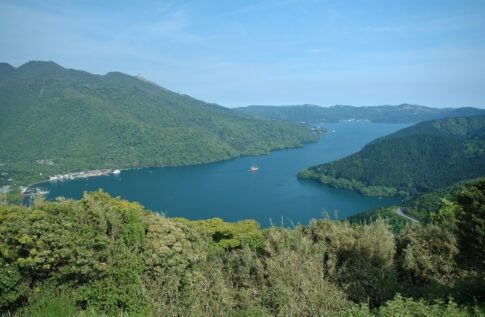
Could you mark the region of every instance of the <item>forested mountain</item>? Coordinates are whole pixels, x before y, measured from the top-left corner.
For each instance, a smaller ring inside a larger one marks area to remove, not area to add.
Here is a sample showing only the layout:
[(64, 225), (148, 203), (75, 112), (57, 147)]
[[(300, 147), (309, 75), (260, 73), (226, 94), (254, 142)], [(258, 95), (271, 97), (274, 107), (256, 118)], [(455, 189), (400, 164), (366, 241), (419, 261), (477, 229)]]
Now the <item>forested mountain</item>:
[(345, 188), (355, 190), (367, 195), (388, 196), (398, 195), (407, 197), (420, 193), (446, 187), (465, 179), (474, 178), (485, 175), (485, 115), (468, 117), (452, 118), (423, 122), (376, 140), (366, 145), (361, 151), (340, 160), (312, 167), (299, 173), (299, 177), (312, 179), (339, 188)]
[[(483, 178), (476, 179), (461, 181), (450, 186), (437, 190), (421, 194), (411, 199), (401, 203), (400, 206), (393, 206), (371, 209), (346, 218), (350, 223), (369, 224), (381, 219), (386, 220), (394, 232), (398, 233), (404, 229), (407, 225), (413, 222), (420, 222), (424, 224), (430, 224), (442, 217), (439, 210), (444, 210), (450, 206), (451, 202), (455, 200), (456, 196), (473, 188), (477, 182), (485, 182)], [(397, 212), (399, 210), (408, 217), (404, 217)]]
[(454, 108), (433, 108), (409, 104), (402, 104), (397, 106), (385, 105), (381, 106), (359, 107), (343, 105), (337, 105), (330, 107), (322, 107), (314, 105), (272, 106), (251, 106), (236, 108), (238, 111), (261, 118), (295, 122), (304, 122), (314, 124), (325, 122), (336, 122), (346, 120), (368, 120), (373, 122), (390, 123), (414, 123), (428, 120), (439, 119), (449, 117), (456, 117), (478, 115), (485, 115), (485, 109), (471, 108), (471, 107), (452, 109)]
[(472, 180), (461, 181), (450, 186), (434, 191), (421, 194), (407, 201), (403, 205), (403, 209), (406, 214), (422, 222), (428, 223), (433, 221), (433, 216), (441, 209), (445, 207), (451, 201), (461, 192), (469, 190), (479, 179)]
[(144, 209), (139, 204), (112, 197), (102, 192), (86, 193), (80, 201), (62, 200), (48, 202), (38, 199), (31, 207), (0, 205), (0, 312), (6, 316), (227, 316), (360, 316), (364, 317), (425, 316), (484, 316), (485, 258), (483, 251), (485, 236), (485, 180), (479, 180), (451, 199), (433, 223), (408, 225), (398, 234), (392, 234), (387, 223), (380, 221), (359, 225), (345, 221), (315, 220), (308, 225), (292, 228), (272, 227), (261, 231), (257, 222), (249, 220), (229, 224), (219, 219), (192, 221), (184, 219), (167, 218)]
[(85, 169), (180, 165), (195, 164), (227, 159), (242, 155), (261, 154), (276, 149), (301, 146), (304, 141), (315, 141), (318, 137), (301, 126), (257, 119), (214, 104), (209, 104), (182, 94), (175, 93), (140, 78), (116, 72), (100, 76), (77, 70), (66, 69), (52, 62), (29, 62), (17, 68), (4, 63), (0, 67), (0, 184), (12, 184), (8, 180), (19, 183), (43, 179), (48, 175)]

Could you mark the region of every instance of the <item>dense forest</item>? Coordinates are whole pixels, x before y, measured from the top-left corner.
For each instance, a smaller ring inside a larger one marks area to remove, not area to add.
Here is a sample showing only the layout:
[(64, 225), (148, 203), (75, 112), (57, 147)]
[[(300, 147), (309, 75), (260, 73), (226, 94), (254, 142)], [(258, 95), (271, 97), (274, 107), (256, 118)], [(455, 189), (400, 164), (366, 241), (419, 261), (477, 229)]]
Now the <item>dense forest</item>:
[(386, 221), (378, 220), (365, 224), (357, 224), (346, 221), (315, 220), (308, 225), (291, 228), (273, 227), (262, 230), (255, 221), (248, 220), (235, 223), (226, 223), (219, 219), (192, 221), (166, 217), (143, 209), (139, 204), (112, 197), (103, 192), (86, 193), (80, 201), (60, 199), (52, 203), (38, 198), (31, 207), (3, 205), (0, 210), (0, 311), (9, 316), (117, 316), (121, 314), (139, 316), (438, 316), (476, 316), (485, 313), (485, 256), (483, 252), (485, 237), (485, 179), (474, 182), (452, 197), (448, 204), (437, 212), (433, 220), (426, 224), (409, 224), (394, 234)]
[[(345, 219), (351, 223), (367, 224), (380, 219), (385, 219), (394, 233), (398, 233), (403, 229), (411, 222), (420, 222), (424, 224), (428, 224), (433, 222), (441, 209), (447, 208), (460, 192), (470, 190), (480, 178), (462, 181), (450, 186), (437, 190), (420, 194), (407, 200), (401, 202), (400, 206), (394, 206), (382, 207), (369, 210), (348, 217)], [(411, 218), (406, 218), (399, 214), (399, 208), (402, 213)]]
[(76, 70), (66, 69), (52, 62), (30, 62), (16, 68), (4, 63), (0, 65), (0, 185), (25, 185), (32, 182), (45, 179), (50, 175), (89, 169), (187, 165), (222, 160), (244, 155), (262, 154), (277, 149), (302, 146), (303, 142), (316, 141), (319, 137), (300, 125), (260, 120), (214, 104), (209, 104), (184, 95), (172, 92), (142, 78), (114, 72), (102, 76)]
[[(376, 208), (369, 210), (347, 217), (346, 219), (349, 223), (356, 224), (366, 225), (381, 219), (385, 220), (389, 227), (389, 228), (393, 233), (398, 234), (412, 222), (411, 220), (404, 217), (398, 214), (397, 209), (403, 207), (393, 206), (386, 207), (382, 207)], [(405, 214), (408, 214), (407, 209)]]
[(324, 107), (313, 105), (275, 106), (251, 106), (235, 108), (239, 111), (260, 118), (286, 121), (293, 122), (303, 122), (311, 124), (317, 124), (329, 122), (337, 122), (347, 120), (366, 120), (374, 122), (389, 123), (412, 123), (449, 117), (457, 117), (477, 115), (485, 115), (485, 110), (481, 109), (468, 107), (462, 108), (432, 108), (418, 105), (408, 104), (403, 104), (395, 106), (388, 105), (378, 106), (362, 107), (339, 105), (328, 107)]
[(431, 191), (449, 186), (459, 181), (474, 178), (485, 175), (485, 116), (473, 116), (471, 117), (450, 118), (419, 123), (373, 141), (365, 146), (361, 151), (340, 160), (312, 167), (299, 173), (300, 178), (314, 179), (320, 182), (334, 187), (355, 190), (367, 195), (384, 196), (400, 196), (408, 198), (420, 193)]

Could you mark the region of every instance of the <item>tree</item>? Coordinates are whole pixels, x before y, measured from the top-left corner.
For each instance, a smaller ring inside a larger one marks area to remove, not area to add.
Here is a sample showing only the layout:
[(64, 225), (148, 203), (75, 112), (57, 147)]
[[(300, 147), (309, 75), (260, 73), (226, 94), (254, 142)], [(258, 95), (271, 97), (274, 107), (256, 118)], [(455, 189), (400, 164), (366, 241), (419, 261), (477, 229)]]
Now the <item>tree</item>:
[(469, 187), (461, 192), (457, 195), (457, 202), (460, 207), (457, 214), (458, 223), (457, 228), (458, 239), (460, 248), (460, 259), (462, 263), (468, 267), (479, 271), (483, 273), (485, 270), (485, 185), (485, 179), (480, 179)]
[(393, 235), (384, 221), (380, 220), (370, 225), (352, 225), (347, 222), (333, 222), (325, 220), (312, 222), (305, 230), (312, 240), (323, 247), (322, 263), (330, 279), (344, 290), (349, 298), (358, 303), (368, 303), (372, 306), (378, 306), (393, 296), (396, 285), (396, 278), (394, 267), (395, 243)]
[(402, 279), (414, 286), (418, 286), (427, 285), (433, 282), (437, 282), (441, 284), (449, 284), (454, 280), (456, 267), (455, 258), (458, 253), (458, 248), (455, 236), (446, 228), (432, 224), (424, 226), (417, 225), (406, 228), (401, 234), (398, 239), (397, 248), (398, 250), (397, 255), (398, 263)]

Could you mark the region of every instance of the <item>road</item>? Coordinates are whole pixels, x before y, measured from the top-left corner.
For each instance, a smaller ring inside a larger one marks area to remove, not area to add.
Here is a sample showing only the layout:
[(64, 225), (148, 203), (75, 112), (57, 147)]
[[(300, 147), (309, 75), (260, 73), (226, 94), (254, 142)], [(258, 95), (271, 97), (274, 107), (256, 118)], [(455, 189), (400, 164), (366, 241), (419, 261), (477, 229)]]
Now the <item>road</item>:
[(403, 212), (404, 208), (401, 207), (397, 207), (399, 208), (396, 208), (396, 213), (401, 216), (413, 222), (417, 223), (421, 222), (420, 221), (407, 215)]

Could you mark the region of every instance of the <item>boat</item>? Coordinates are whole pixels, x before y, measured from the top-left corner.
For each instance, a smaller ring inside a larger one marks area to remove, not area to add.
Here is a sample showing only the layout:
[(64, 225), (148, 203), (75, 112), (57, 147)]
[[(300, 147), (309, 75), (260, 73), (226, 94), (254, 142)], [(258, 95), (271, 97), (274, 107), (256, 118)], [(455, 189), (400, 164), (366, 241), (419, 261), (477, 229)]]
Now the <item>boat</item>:
[(122, 172), (118, 169), (117, 169), (113, 171), (112, 174), (117, 175), (121, 173)]
[(259, 168), (257, 165), (253, 165), (251, 166), (249, 171), (252, 172), (256, 172), (260, 169)]

